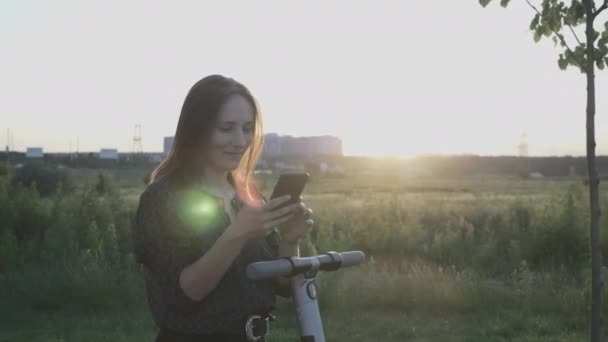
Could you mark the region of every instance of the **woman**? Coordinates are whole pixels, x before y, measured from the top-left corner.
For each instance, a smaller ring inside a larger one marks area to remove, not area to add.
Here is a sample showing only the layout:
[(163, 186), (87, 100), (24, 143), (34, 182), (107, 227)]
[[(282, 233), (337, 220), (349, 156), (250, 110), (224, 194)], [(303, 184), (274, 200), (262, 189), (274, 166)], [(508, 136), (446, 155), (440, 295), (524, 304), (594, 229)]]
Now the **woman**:
[(274, 210), (289, 198), (279, 198), (266, 202), (252, 182), (251, 175), (261, 151), (262, 141), (262, 123), (256, 101), (246, 87), (231, 78), (214, 75), (202, 79), (193, 86), (184, 101), (171, 152), (152, 174), (151, 181), (140, 197), (133, 232), (134, 250), (137, 262), (142, 264), (149, 306), (153, 317), (160, 330), (155, 341), (264, 341), (276, 294), (286, 297), (290, 296), (289, 281), (283, 278), (252, 282), (246, 277), (245, 270), (248, 263), (298, 255), (298, 240), (312, 228), (311, 211), (300, 199), (297, 204)]

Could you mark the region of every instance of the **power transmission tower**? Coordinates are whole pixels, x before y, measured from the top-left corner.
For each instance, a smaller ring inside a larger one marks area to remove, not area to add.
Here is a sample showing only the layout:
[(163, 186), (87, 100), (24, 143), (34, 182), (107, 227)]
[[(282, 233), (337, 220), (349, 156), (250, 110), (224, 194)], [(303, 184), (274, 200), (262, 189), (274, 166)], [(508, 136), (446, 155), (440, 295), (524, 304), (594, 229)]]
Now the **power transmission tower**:
[(11, 134), (10, 129), (11, 128), (7, 129), (7, 135), (6, 154), (6, 164), (7, 172), (10, 167), (10, 147), (11, 141), (10, 136)]
[(527, 135), (525, 132), (521, 134), (520, 141), (519, 145), (517, 146), (518, 150), (518, 154), (521, 159), (521, 163), (519, 172), (521, 176), (529, 177), (530, 173), (530, 161), (528, 157), (528, 144)]
[(528, 155), (528, 146), (527, 135), (525, 132), (521, 134), (520, 143), (518, 146), (519, 157), (527, 157)]
[(133, 139), (132, 152), (135, 155), (139, 155), (143, 153), (142, 139), (141, 132), (141, 124), (136, 124), (135, 127), (134, 135)]

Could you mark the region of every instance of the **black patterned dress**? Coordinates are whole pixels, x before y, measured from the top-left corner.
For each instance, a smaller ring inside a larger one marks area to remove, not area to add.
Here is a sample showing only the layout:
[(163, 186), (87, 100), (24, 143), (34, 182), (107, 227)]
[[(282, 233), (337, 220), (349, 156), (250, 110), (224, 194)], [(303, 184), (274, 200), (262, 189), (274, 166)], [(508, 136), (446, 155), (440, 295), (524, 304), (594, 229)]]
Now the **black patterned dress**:
[(179, 275), (183, 268), (199, 259), (215, 242), (231, 222), (222, 198), (213, 194), (201, 187), (186, 186), (168, 177), (163, 177), (148, 185), (140, 197), (133, 229), (133, 242), (136, 261), (142, 265), (148, 302), (152, 316), (159, 328), (185, 334), (208, 334), (222, 332), (240, 334), (244, 331), (243, 318), (251, 314), (270, 311), (276, 304), (276, 295), (289, 298), (290, 292), (288, 287), (280, 287), (277, 279), (253, 281), (246, 278), (245, 269), (249, 263), (274, 259), (278, 258), (278, 234), (276, 229), (264, 239), (248, 241), (217, 286), (203, 300), (197, 301), (188, 298), (179, 285)]

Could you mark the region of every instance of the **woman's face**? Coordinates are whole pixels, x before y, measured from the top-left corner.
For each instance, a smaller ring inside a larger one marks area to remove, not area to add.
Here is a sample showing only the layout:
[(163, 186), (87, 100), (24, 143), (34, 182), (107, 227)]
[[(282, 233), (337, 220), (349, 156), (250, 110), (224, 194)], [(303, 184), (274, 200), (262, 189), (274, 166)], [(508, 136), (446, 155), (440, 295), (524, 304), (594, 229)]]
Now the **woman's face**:
[(220, 171), (230, 171), (237, 168), (246, 150), (252, 141), (254, 128), (254, 109), (250, 103), (242, 96), (238, 95), (231, 95), (220, 109), (217, 121), (213, 128), (206, 155), (210, 167)]

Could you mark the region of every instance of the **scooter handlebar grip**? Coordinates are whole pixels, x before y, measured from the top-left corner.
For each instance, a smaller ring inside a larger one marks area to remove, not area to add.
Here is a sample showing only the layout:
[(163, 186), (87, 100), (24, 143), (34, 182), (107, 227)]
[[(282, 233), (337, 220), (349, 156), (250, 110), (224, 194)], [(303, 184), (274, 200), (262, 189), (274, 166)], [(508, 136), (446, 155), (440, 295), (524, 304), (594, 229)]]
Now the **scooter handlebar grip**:
[(256, 262), (248, 265), (246, 271), (247, 277), (252, 280), (264, 279), (284, 275), (290, 274), (292, 271), (292, 265), (290, 261), (286, 259), (276, 259), (278, 260)]

